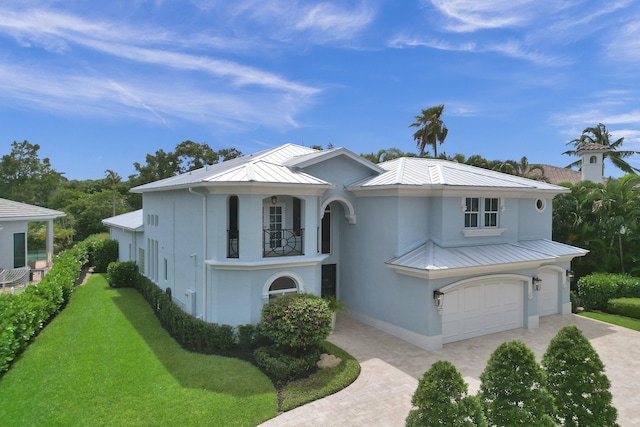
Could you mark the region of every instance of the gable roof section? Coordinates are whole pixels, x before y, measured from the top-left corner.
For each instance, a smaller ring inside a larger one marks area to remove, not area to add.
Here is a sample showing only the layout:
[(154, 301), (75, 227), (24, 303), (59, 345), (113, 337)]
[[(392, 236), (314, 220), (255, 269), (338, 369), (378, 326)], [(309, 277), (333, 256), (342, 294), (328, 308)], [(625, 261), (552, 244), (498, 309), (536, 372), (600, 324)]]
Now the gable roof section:
[(333, 148), (335, 149), (321, 150), (301, 156), (296, 157), (289, 160), (284, 164), (300, 168), (303, 168), (317, 164), (339, 156), (344, 156), (357, 163), (369, 169), (377, 174), (383, 173), (385, 170), (377, 165), (369, 161), (347, 149), (343, 148)]
[(318, 150), (293, 144), (286, 144), (275, 148), (237, 158), (172, 177), (135, 187), (130, 191), (138, 193), (143, 193), (149, 191), (158, 191), (199, 186), (251, 183), (276, 184), (295, 184), (314, 185), (332, 187), (331, 183), (312, 176), (285, 164), (295, 158), (316, 153)]
[(64, 212), (23, 203), (1, 198), (0, 199), (0, 221), (37, 221), (53, 219), (58, 217), (67, 216)]
[(380, 188), (401, 187), (452, 188), (458, 187), (463, 188), (496, 188), (522, 190), (534, 190), (551, 192), (555, 194), (570, 191), (566, 188), (543, 182), (524, 178), (499, 172), (445, 160), (420, 158), (403, 157), (379, 164), (385, 171), (381, 175), (365, 179), (350, 185), (348, 190), (363, 190)]
[(131, 231), (143, 231), (144, 220), (143, 215), (143, 209), (138, 210), (108, 218), (102, 220), (102, 223), (107, 226), (119, 228)]
[(444, 248), (430, 241), (403, 255), (392, 259), (386, 262), (389, 267), (411, 275), (422, 276), (430, 278), (445, 277), (463, 274), (465, 269), (471, 273), (484, 269), (489, 269), (499, 272), (500, 268), (507, 269), (529, 267), (536, 267), (548, 262), (555, 262), (585, 255), (589, 252), (583, 249), (545, 239), (519, 241), (515, 244), (509, 243), (489, 244), (483, 245), (451, 247)]

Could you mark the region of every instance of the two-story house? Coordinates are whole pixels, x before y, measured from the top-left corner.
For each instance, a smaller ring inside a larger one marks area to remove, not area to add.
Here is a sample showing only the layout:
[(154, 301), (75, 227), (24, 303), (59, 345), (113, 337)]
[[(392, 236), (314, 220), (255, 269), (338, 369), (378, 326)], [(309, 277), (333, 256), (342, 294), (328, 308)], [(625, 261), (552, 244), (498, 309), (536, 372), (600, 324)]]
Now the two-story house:
[(141, 271), (163, 289), (169, 289), (175, 302), (188, 312), (211, 322), (235, 325), (259, 322), (262, 306), (275, 296), (290, 292), (307, 292), (323, 296), (335, 295), (346, 303), (350, 316), (429, 350), (440, 348), (445, 343), (515, 328), (537, 328), (539, 316), (570, 313), (569, 282), (571, 259), (588, 251), (551, 241), (552, 199), (566, 188), (443, 160), (402, 158), (376, 165), (343, 148), (324, 151), (288, 144), (131, 189), (143, 195), (143, 210), (104, 220), (120, 244), (120, 260), (136, 260)]

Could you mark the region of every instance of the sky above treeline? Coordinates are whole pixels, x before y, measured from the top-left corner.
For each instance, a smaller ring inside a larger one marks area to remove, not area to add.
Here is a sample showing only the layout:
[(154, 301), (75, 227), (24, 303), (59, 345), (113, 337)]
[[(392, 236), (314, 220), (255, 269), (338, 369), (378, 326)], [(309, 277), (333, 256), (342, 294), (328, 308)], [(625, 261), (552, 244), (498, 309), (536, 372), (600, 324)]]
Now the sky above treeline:
[[(26, 140), (41, 147), (39, 154), (70, 179), (101, 179), (108, 168), (126, 178), (135, 172), (133, 162), (144, 163), (146, 154), (161, 149), (171, 152), (181, 141), (205, 142), (215, 149), (234, 147), (246, 154), (287, 143), (344, 147), (360, 155), (394, 147), (406, 152), (417, 152), (410, 125), (423, 108), (445, 103), (442, 119), (450, 131), (438, 153), (480, 155), (491, 160), (528, 158), (529, 162), (565, 166), (575, 160), (563, 154), (567, 142), (580, 136), (583, 129), (604, 122), (614, 138), (625, 137), (623, 149), (640, 150), (640, 1), (616, 0), (601, 2), (589, 0), (409, 0), (331, 1), (321, 2), (286, 0), (115, 0), (107, 1), (5, 0), (0, 3), (0, 155), (9, 153), (11, 142)], [(640, 155), (630, 158), (631, 166), (640, 167)], [(604, 174), (619, 175), (610, 164)]]

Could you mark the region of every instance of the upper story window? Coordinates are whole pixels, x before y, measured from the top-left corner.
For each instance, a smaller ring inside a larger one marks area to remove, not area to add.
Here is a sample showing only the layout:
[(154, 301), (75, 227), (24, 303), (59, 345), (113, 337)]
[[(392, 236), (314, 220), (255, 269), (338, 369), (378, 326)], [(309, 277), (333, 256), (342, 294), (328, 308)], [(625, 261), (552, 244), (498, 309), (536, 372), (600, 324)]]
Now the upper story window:
[(463, 233), (465, 237), (482, 236), (488, 236), (501, 235), (505, 230), (499, 228), (499, 213), (503, 209), (500, 198), (490, 198), (468, 197), (463, 199), (464, 223)]
[[(465, 198), (465, 215), (464, 224), (465, 228), (473, 228), (494, 227), (498, 227), (499, 199), (497, 198)], [(480, 222), (480, 218), (482, 218), (482, 222)]]

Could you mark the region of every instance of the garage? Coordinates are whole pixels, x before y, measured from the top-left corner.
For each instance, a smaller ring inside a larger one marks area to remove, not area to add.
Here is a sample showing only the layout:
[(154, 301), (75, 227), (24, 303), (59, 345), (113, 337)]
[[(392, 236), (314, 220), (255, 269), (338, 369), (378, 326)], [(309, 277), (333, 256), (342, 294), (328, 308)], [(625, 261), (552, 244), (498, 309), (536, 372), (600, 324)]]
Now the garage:
[(540, 292), (538, 298), (538, 313), (540, 317), (559, 313), (559, 286), (558, 273), (554, 271), (544, 271), (539, 274), (540, 279), (542, 279)]
[(498, 280), (494, 279), (489, 281), (476, 281), (446, 291), (444, 295), (442, 322), (443, 343), (448, 343), (522, 327), (524, 322), (524, 282), (519, 280)]

